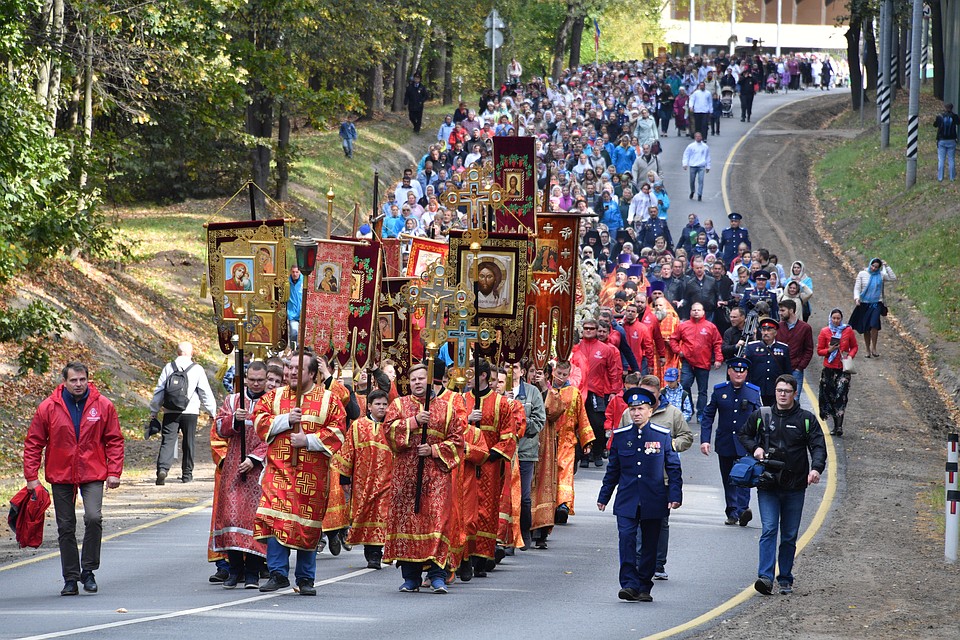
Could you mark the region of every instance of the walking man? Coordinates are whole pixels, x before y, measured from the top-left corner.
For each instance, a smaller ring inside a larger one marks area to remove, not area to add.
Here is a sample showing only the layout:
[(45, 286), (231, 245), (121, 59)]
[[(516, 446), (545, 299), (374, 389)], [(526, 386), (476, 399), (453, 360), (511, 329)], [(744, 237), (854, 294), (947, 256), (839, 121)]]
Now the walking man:
[(712, 93), (706, 89), (705, 82), (700, 82), (695, 90), (690, 97), (690, 104), (694, 119), (694, 131), (700, 133), (705, 141), (714, 108)]
[(937, 130), (938, 167), (938, 181), (942, 182), (944, 178), (944, 165), (948, 163), (949, 171), (949, 179), (953, 182), (956, 178), (955, 159), (960, 129), (960, 121), (957, 114), (953, 112), (953, 103), (944, 103), (944, 112), (937, 116), (935, 123)]
[(707, 390), (710, 368), (719, 368), (723, 360), (721, 350), (722, 339), (715, 325), (706, 320), (702, 303), (694, 303), (691, 307), (689, 320), (681, 322), (669, 339), (671, 350), (682, 359), (681, 378), (681, 385), (692, 397), (692, 386), (695, 380), (698, 387), (698, 398), (696, 406), (698, 422), (702, 417), (707, 400)]
[(413, 126), (415, 133), (419, 133), (421, 129), (424, 105), (429, 98), (429, 94), (425, 86), (421, 84), (421, 74), (418, 72), (414, 74), (412, 82), (407, 87), (404, 96), (404, 103), (408, 108), (409, 118)]
[(796, 378), (798, 386), (798, 398), (803, 385), (804, 373), (812, 358), (814, 350), (811, 326), (798, 317), (796, 301), (792, 299), (784, 299), (779, 302), (780, 326), (777, 332), (776, 340), (787, 345), (792, 369), (792, 375)]
[(703, 135), (699, 131), (694, 134), (694, 142), (690, 143), (683, 152), (682, 165), (685, 171), (689, 170), (690, 200), (696, 194), (698, 201), (702, 201), (703, 188), (705, 176), (710, 170), (711, 166), (710, 151), (709, 147), (704, 141)]
[[(794, 579), (792, 572), (806, 489), (809, 485), (818, 483), (826, 464), (827, 454), (820, 423), (812, 413), (801, 408), (795, 399), (798, 384), (792, 375), (786, 374), (776, 379), (776, 406), (772, 409), (769, 420), (765, 420), (760, 410), (754, 411), (740, 436), (741, 444), (759, 460), (763, 460), (767, 455), (783, 464), (781, 470), (762, 481), (758, 488), (758, 501), (762, 525), (759, 547), (758, 578), (754, 586), (757, 591), (768, 596), (773, 593), (774, 569), (779, 565), (779, 573), (776, 578), (781, 595), (792, 594)], [(778, 530), (780, 539), (779, 548), (777, 544)]]
[(759, 322), (760, 339), (747, 343), (744, 357), (750, 361), (750, 381), (759, 388), (764, 406), (772, 407), (775, 403), (775, 387), (778, 376), (792, 373), (791, 361), (789, 347), (784, 343), (776, 340), (780, 324), (771, 318), (761, 318)]
[[(38, 478), (41, 459), (45, 457), (44, 468), (46, 482), (51, 484), (64, 586), (60, 593), (64, 596), (78, 595), (78, 580), (86, 592), (95, 593), (99, 590), (93, 572), (99, 569), (102, 531), (102, 505), (104, 488), (113, 489), (119, 487), (124, 461), (124, 441), (114, 405), (89, 382), (87, 365), (71, 361), (62, 370), (62, 382), (49, 397), (40, 404), (28, 430), (24, 446), (23, 469), (28, 489), (34, 490), (41, 484)], [(84, 539), (81, 557), (76, 538), (76, 496), (79, 491), (84, 509)]]
[(214, 419), (217, 413), (214, 396), (203, 368), (192, 361), (193, 348), (190, 342), (180, 342), (177, 348), (177, 357), (162, 369), (150, 405), (151, 419), (156, 419), (162, 407), (163, 413), (161, 434), (162, 438), (157, 461), (156, 485), (164, 485), (176, 452), (178, 433), (183, 433), (182, 444), (181, 483), (192, 482), (193, 476), (196, 429), (201, 407)]

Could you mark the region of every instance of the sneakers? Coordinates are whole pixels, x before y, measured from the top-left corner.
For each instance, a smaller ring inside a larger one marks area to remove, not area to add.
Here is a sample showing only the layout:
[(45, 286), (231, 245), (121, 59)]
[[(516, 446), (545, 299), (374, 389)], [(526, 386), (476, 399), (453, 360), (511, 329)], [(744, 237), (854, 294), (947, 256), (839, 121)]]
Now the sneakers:
[(419, 592), (419, 586), (415, 580), (405, 580), (399, 589), (400, 592), (406, 593), (410, 593)]
[(742, 527), (746, 527), (748, 523), (752, 520), (753, 516), (751, 509), (747, 507), (740, 515), (738, 519), (738, 524)]
[(728, 516), (724, 522), (725, 525), (734, 525), (738, 524), (738, 518), (732, 516)]
[(260, 592), (274, 592), (280, 589), (289, 587), (290, 583), (287, 577), (278, 572), (272, 572), (269, 580), (258, 588)]
[(259, 579), (257, 575), (247, 575), (244, 584), (244, 589), (259, 589)]
[(768, 578), (763, 577), (759, 577), (756, 581), (754, 585), (755, 590), (762, 594), (767, 595), (771, 595), (773, 592), (773, 586), (772, 581)]
[(317, 592), (314, 585), (314, 581), (306, 578), (297, 579), (297, 587), (301, 596), (316, 596)]
[(353, 545), (348, 543), (347, 539), (349, 531), (349, 527), (341, 530), (339, 535), (341, 543), (343, 550), (348, 551), (352, 551)]
[(447, 594), (448, 592), (444, 578), (437, 578), (431, 581), (431, 589), (433, 593), (438, 594)]
[(223, 583), (229, 576), (229, 572), (222, 569), (218, 569), (215, 574), (211, 575), (208, 579), (210, 583)]
[(637, 598), (637, 601), (642, 602), (652, 602), (653, 600), (652, 596), (649, 592), (643, 591), (645, 592), (640, 592)]
[(788, 595), (793, 593), (792, 584), (783, 582), (779, 583), (779, 593), (782, 595)]
[(637, 590), (630, 588), (622, 588), (618, 593), (618, 598), (622, 600), (633, 602), (638, 601), (639, 597), (639, 593)]
[(317, 548), (317, 552), (318, 554), (323, 552), (326, 547), (327, 542), (326, 541), (325, 537), (321, 536)]
[(228, 589), (232, 589), (236, 588), (240, 580), (239, 574), (229, 574), (227, 578), (222, 583), (223, 588)]
[(93, 571), (86, 570), (81, 572), (80, 582), (82, 583), (84, 591), (91, 593), (97, 593), (98, 588)]
[(537, 539), (535, 543), (535, 548), (540, 550), (544, 550), (548, 549), (547, 539), (543, 538), (541, 539)]
[(660, 580), (665, 581), (669, 579), (668, 573), (664, 571), (656, 571), (653, 576), (654, 580)]
[(163, 486), (167, 477), (168, 473), (166, 470), (161, 469), (157, 471), (155, 484), (158, 486)]
[(66, 580), (62, 589), (60, 593), (61, 596), (74, 596), (79, 594), (78, 582), (74, 580)]

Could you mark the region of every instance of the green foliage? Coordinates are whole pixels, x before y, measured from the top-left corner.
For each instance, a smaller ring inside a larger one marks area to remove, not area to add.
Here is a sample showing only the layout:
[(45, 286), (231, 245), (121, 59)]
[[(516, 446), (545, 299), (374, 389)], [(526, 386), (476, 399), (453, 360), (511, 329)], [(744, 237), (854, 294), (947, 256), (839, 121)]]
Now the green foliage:
[[(658, 0), (628, 0), (621, 3), (609, 5), (597, 19), (600, 25), (601, 35), (599, 55), (600, 62), (609, 61), (645, 59), (647, 56), (643, 49), (643, 44), (652, 44), (654, 48), (653, 55), (656, 55), (657, 47), (664, 44), (664, 31), (660, 24), (660, 4)], [(588, 18), (583, 33), (581, 62), (586, 65), (594, 60), (594, 29), (592, 18)]]
[(17, 358), (19, 367), (18, 375), (25, 375), (31, 370), (41, 374), (48, 371), (50, 363), (50, 341), (59, 342), (63, 332), (70, 330), (70, 325), (65, 319), (64, 313), (56, 310), (40, 301), (34, 300), (24, 309), (11, 311), (9, 310), (0, 315), (0, 342), (14, 342), (22, 348)]

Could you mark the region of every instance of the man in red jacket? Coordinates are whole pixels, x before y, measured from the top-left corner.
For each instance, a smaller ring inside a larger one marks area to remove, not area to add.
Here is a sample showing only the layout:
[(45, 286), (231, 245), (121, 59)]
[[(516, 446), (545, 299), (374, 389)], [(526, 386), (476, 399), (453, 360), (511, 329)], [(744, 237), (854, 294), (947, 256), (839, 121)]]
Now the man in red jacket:
[[(44, 450), (46, 450), (45, 479), (51, 486), (58, 530), (62, 572), (65, 583), (60, 595), (78, 595), (78, 580), (86, 592), (95, 593), (98, 589), (93, 572), (99, 568), (102, 531), (102, 506), (104, 482), (109, 490), (119, 486), (124, 462), (124, 443), (115, 406), (88, 381), (88, 368), (80, 362), (70, 362), (62, 371), (63, 381), (50, 396), (41, 403), (30, 425), (25, 441), (23, 467), (28, 489), (41, 485), (38, 476)], [(78, 489), (83, 498), (85, 530), (81, 560), (76, 538), (76, 494)]]
[(710, 367), (719, 368), (723, 361), (721, 349), (722, 339), (715, 325), (706, 319), (703, 305), (697, 302), (690, 307), (690, 319), (680, 323), (677, 329), (670, 337), (670, 348), (682, 358), (681, 385), (691, 396), (694, 379), (698, 385), (697, 413), (697, 422), (701, 420), (707, 401), (707, 391)]
[[(599, 340), (597, 335), (598, 321), (591, 318), (583, 322), (580, 341), (575, 348), (581, 362), (585, 367), (583, 372), (587, 394), (585, 403), (587, 416), (596, 438), (596, 443), (605, 443), (605, 431), (604, 427), (607, 402), (623, 389), (623, 369), (618, 349)], [(603, 447), (595, 446), (590, 453), (595, 465), (600, 468), (603, 464), (602, 457)], [(583, 468), (589, 466), (589, 460), (585, 458), (580, 462)]]

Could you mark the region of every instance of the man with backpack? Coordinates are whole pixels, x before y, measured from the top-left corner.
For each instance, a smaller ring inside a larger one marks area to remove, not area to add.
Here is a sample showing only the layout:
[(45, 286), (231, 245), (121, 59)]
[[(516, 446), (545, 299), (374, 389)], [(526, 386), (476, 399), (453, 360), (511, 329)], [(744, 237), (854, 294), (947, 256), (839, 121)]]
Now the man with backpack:
[(739, 435), (740, 444), (758, 460), (765, 462), (765, 471), (758, 486), (758, 499), (762, 528), (759, 544), (758, 578), (753, 587), (762, 594), (769, 595), (773, 593), (775, 568), (780, 567), (776, 578), (781, 596), (792, 593), (794, 578), (792, 572), (806, 489), (808, 485), (818, 483), (825, 468), (827, 455), (823, 434), (819, 421), (811, 412), (801, 408), (796, 399), (797, 381), (790, 373), (777, 377), (775, 387), (776, 404), (771, 410), (769, 419), (765, 419), (762, 409), (754, 411)]
[(202, 367), (192, 361), (193, 347), (189, 342), (180, 342), (177, 348), (177, 357), (165, 366), (161, 372), (150, 404), (151, 420), (156, 419), (159, 412), (163, 409), (160, 450), (158, 455), (156, 485), (164, 485), (176, 452), (178, 433), (183, 432), (181, 482), (191, 482), (193, 472), (196, 428), (201, 407), (213, 418), (217, 411), (214, 395)]
[(956, 178), (955, 161), (956, 152), (958, 141), (958, 125), (960, 121), (957, 114), (953, 112), (954, 104), (945, 102), (943, 113), (937, 116), (935, 123), (937, 130), (938, 167), (938, 181), (942, 182), (944, 178), (944, 166), (946, 160), (949, 166), (949, 179), (954, 182)]

